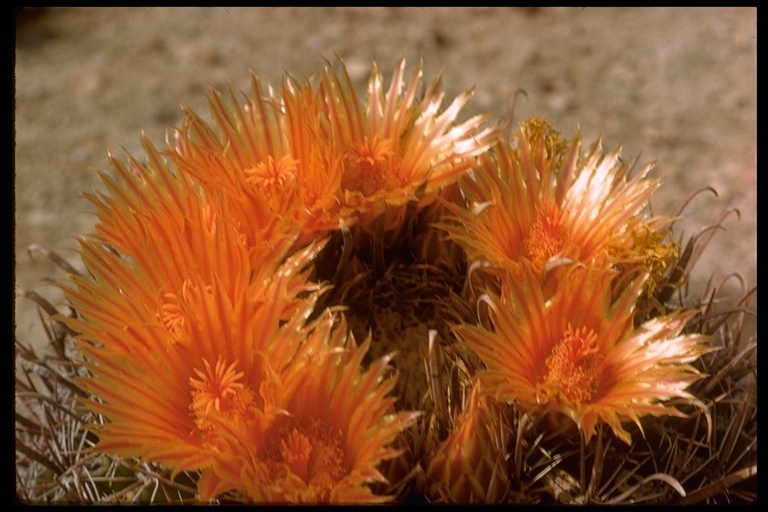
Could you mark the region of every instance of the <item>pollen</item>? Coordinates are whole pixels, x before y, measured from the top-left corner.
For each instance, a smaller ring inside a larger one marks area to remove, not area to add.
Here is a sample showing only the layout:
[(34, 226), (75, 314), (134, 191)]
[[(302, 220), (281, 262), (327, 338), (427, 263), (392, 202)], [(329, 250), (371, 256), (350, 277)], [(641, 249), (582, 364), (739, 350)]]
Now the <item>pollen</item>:
[(587, 402), (593, 398), (597, 392), (600, 382), (603, 358), (598, 352), (596, 341), (597, 335), (593, 330), (586, 327), (574, 330), (570, 325), (545, 362), (547, 369), (544, 379), (545, 382), (556, 385), (562, 395), (573, 403), (582, 403)]
[(548, 207), (537, 209), (536, 221), (532, 225), (523, 243), (523, 256), (537, 263), (544, 263), (564, 250), (568, 236), (567, 230), (563, 223), (562, 212), (557, 205), (552, 204)]
[(394, 164), (395, 154), (389, 139), (378, 140), (375, 135), (372, 140), (365, 138), (363, 142), (356, 145), (343, 156), (343, 173), (341, 181), (342, 189), (359, 192), (366, 196), (370, 196), (381, 190), (386, 190), (396, 185), (391, 171)]
[(283, 477), (286, 470), (301, 478), (318, 502), (326, 502), (330, 499), (331, 491), (344, 475), (342, 441), (341, 430), (330, 428), (323, 420), (313, 419), (303, 425), (292, 420), (276, 429), (270, 442), (266, 443), (265, 462), (276, 477)]

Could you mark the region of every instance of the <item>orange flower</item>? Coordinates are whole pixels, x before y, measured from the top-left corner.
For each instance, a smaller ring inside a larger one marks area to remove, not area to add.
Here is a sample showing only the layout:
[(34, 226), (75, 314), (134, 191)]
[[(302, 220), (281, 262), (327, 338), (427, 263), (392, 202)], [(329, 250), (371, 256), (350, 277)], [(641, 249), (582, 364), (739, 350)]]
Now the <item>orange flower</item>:
[[(481, 262), (490, 266), (491, 272), (501, 275), (506, 271), (517, 272), (521, 264), (530, 264), (540, 273), (563, 262), (633, 263), (622, 268), (632, 278), (660, 265), (662, 272), (676, 257), (676, 243), (663, 241), (666, 232), (660, 230), (667, 219), (645, 219), (641, 211), (662, 180), (646, 178), (653, 165), (646, 166), (630, 178), (630, 167), (619, 159), (620, 148), (604, 156), (598, 139), (583, 157), (579, 156), (580, 142), (578, 134), (570, 143), (563, 141), (547, 122), (534, 118), (522, 124), (519, 131), (511, 141), (501, 141), (481, 157), (474, 174), (463, 179), (461, 185), (468, 199), (468, 209), (452, 208), (459, 223), (445, 226), (453, 238), (466, 249), (470, 263)], [(662, 258), (648, 258), (648, 244), (654, 245), (652, 252), (664, 253)], [(649, 232), (659, 233), (660, 237), (648, 237)]]
[[(368, 486), (385, 480), (377, 468), (382, 461), (397, 456), (399, 452), (390, 446), (403, 429), (410, 425), (418, 413), (394, 413), (394, 397), (388, 396), (396, 380), (387, 376), (390, 356), (374, 361), (365, 372), (361, 366), (371, 340), (358, 347), (343, 322), (337, 326), (330, 312), (309, 336), (291, 362), (281, 371), (273, 372), (268, 386), (262, 388), (270, 409), (279, 412), (273, 421), (243, 435), (233, 430), (223, 429), (226, 447), (217, 461), (216, 469), (200, 481), (202, 499), (228, 490), (238, 491), (247, 502), (379, 502), (390, 498), (375, 495)], [(240, 391), (233, 388), (233, 397)]]
[(630, 435), (622, 426), (622, 422), (632, 419), (642, 429), (639, 419), (646, 414), (682, 416), (681, 412), (663, 401), (674, 398), (683, 398), (691, 402), (696, 400), (684, 389), (702, 376), (690, 363), (713, 349), (707, 344), (708, 338), (699, 334), (681, 335), (686, 323), (697, 311), (680, 311), (654, 318), (635, 328), (633, 324), (633, 310), (645, 278), (640, 278), (615, 301), (611, 303), (611, 281), (616, 273), (599, 267), (576, 267), (569, 269), (556, 292), (548, 299), (536, 274), (529, 268), (524, 269), (519, 280), (510, 280), (507, 294), (503, 297), (493, 296), (490, 301), (493, 331), (474, 326), (460, 326), (455, 331), (484, 362), (487, 368), (479, 377), (490, 394), (500, 400), (512, 402), (525, 413), (559, 412), (572, 419), (583, 433), (587, 442), (594, 434), (597, 423), (607, 423), (619, 438), (630, 444)]
[(241, 434), (269, 421), (274, 412), (266, 408), (262, 385), (269, 366), (282, 367), (291, 359), (311, 328), (305, 321), (313, 311), (318, 295), (317, 286), (309, 284), (307, 265), (319, 248), (314, 246), (285, 258), (296, 235), (266, 241), (257, 229), (245, 233), (238, 222), (225, 214), (218, 194), (205, 194), (186, 175), (175, 175), (148, 143), (149, 168), (131, 160), (131, 169), (112, 161), (118, 179), (103, 177), (111, 196), (91, 197), (98, 211), (97, 237), (81, 239), (81, 256), (92, 277), (71, 276), (76, 287), (63, 287), (79, 317), (61, 319), (79, 333), (77, 342), (90, 376), (82, 380), (82, 388), (94, 395), (87, 405), (108, 421), (96, 427), (100, 439), (98, 451), (162, 462), (175, 470), (209, 470), (224, 446), (217, 424)]
[(328, 147), (324, 131), (327, 124), (327, 115), (323, 110), (323, 102), (318, 92), (308, 83), (301, 87), (292, 77), (284, 81), (282, 88), (282, 105), (285, 115), (285, 131), (289, 139), (292, 152), (298, 163), (296, 176), (300, 197), (306, 216), (304, 223), (304, 238), (308, 239), (321, 237), (329, 231), (338, 230), (341, 226), (339, 215), (340, 206), (339, 193), (342, 176), (342, 167), (332, 148)]
[(389, 88), (385, 91), (381, 72), (376, 63), (370, 78), (366, 100), (363, 104), (343, 65), (338, 74), (329, 63), (325, 68), (319, 90), (329, 122), (327, 140), (341, 164), (340, 214), (349, 226), (360, 223), (373, 231), (373, 220), (386, 212), (383, 230), (388, 231), (401, 227), (407, 202), (417, 201), (420, 208), (434, 201), (435, 194), (443, 187), (456, 181), (469, 171), (475, 156), (485, 151), (497, 131), (489, 129), (478, 131), (484, 117), (476, 116), (459, 125), (455, 124), (456, 117), (471, 96), (471, 90), (458, 96), (446, 110), (442, 111), (441, 76), (427, 90), (422, 99), (417, 98), (422, 76), (422, 66), (417, 67), (404, 93), (405, 60), (401, 59), (396, 67)]
[(228, 214), (246, 230), (260, 230), (267, 226), (274, 226), (275, 233), (292, 232), (297, 226), (301, 233), (295, 245), (298, 249), (339, 226), (337, 192), (340, 176), (340, 166), (323, 147), (320, 127), (323, 123), (319, 97), (309, 86), (302, 88), (290, 77), (284, 82), (281, 97), (270, 90), (269, 96), (265, 96), (259, 79), (253, 74), (251, 96), (241, 105), (230, 89), (228, 106), (220, 92), (212, 88), (208, 106), (215, 123), (213, 128), (187, 108), (185, 126), (176, 133), (176, 145), (169, 153), (176, 167), (182, 172), (195, 178), (209, 195), (222, 195), (226, 200)]
[(176, 147), (169, 153), (179, 171), (194, 177), (209, 194), (218, 193), (226, 197), (230, 214), (243, 226), (264, 226), (276, 221), (284, 231), (299, 225), (302, 231), (297, 248), (345, 224), (351, 226), (360, 222), (373, 231), (373, 221), (386, 211), (385, 231), (401, 227), (408, 202), (417, 201), (420, 207), (430, 204), (441, 189), (469, 171), (474, 157), (487, 149), (496, 130), (479, 130), (484, 117), (478, 116), (455, 126), (456, 117), (471, 95), (469, 90), (458, 97), (442, 112), (441, 80), (437, 79), (420, 102), (416, 98), (421, 82), (421, 66), (417, 69), (407, 90), (403, 94), (405, 61), (401, 59), (388, 90), (384, 92), (381, 73), (376, 64), (370, 80), (367, 102), (363, 104), (343, 65), (340, 74), (327, 64), (317, 91), (308, 81), (304, 86), (290, 76), (285, 79), (278, 95), (273, 92), (265, 96), (257, 77), (253, 76), (252, 97), (241, 106), (230, 90), (229, 106), (217, 90), (212, 89), (209, 105), (216, 126), (212, 127), (188, 109), (185, 125), (176, 135)]

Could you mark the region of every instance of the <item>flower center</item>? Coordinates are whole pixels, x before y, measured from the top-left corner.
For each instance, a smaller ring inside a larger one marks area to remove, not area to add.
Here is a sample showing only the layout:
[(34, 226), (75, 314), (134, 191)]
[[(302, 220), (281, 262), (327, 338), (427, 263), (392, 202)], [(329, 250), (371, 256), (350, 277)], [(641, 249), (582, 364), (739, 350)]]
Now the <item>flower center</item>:
[(276, 164), (273, 157), (269, 156), (266, 162), (260, 162), (254, 167), (245, 170), (247, 182), (254, 186), (264, 190), (270, 195), (275, 195), (278, 189), (284, 187), (287, 182), (295, 178), (297, 174), (298, 161), (288, 155), (283, 155)]
[(544, 377), (545, 382), (555, 384), (564, 396), (573, 403), (582, 403), (591, 400), (598, 390), (603, 357), (597, 353), (598, 349), (596, 345), (597, 335), (593, 330), (585, 327), (575, 330), (569, 325), (562, 338), (545, 361), (547, 371)]
[(196, 425), (201, 432), (206, 443), (215, 445), (215, 425), (214, 418), (223, 419), (234, 424), (241, 424), (254, 418), (254, 396), (250, 388), (239, 381), (243, 378), (244, 373), (236, 371), (238, 360), (227, 366), (221, 357), (213, 369), (207, 360), (203, 359), (205, 371), (193, 369), (200, 379), (190, 378), (189, 382), (192, 387), (192, 401), (190, 405), (190, 411)]
[(341, 480), (345, 473), (343, 465), (342, 434), (340, 430), (330, 428), (323, 420), (313, 419), (306, 424), (299, 424), (292, 421), (277, 428), (267, 441), (264, 459), (271, 472), (279, 478), (285, 477), (286, 470), (301, 478), (319, 502), (329, 501), (332, 488)]
[(537, 209), (537, 215), (536, 220), (531, 227), (527, 237), (523, 243), (523, 255), (533, 261), (539, 263), (544, 263), (554, 256), (560, 253), (564, 249), (567, 237), (567, 230), (563, 225), (562, 212), (557, 205), (552, 204), (548, 207)]
[(366, 137), (362, 143), (355, 145), (353, 149), (344, 155), (343, 162), (343, 174), (341, 180), (342, 189), (359, 192), (366, 196), (370, 196), (382, 189), (391, 188), (394, 180), (389, 171), (395, 155), (389, 139), (377, 140), (377, 135), (370, 141)]

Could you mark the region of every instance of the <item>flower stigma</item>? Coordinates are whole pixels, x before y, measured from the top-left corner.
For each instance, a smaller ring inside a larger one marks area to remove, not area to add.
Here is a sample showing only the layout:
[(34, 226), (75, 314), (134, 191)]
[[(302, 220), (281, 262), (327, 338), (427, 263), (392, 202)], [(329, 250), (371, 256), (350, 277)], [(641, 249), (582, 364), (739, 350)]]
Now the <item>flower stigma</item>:
[(247, 182), (256, 187), (264, 190), (273, 195), (290, 180), (294, 179), (297, 174), (299, 161), (287, 155), (282, 156), (276, 163), (270, 154), (267, 160), (259, 163), (255, 166), (245, 170)]
[(215, 445), (215, 423), (212, 418), (228, 421), (233, 424), (241, 424), (253, 418), (255, 405), (253, 393), (250, 388), (239, 381), (243, 378), (245, 372), (236, 372), (238, 361), (234, 362), (227, 367), (221, 357), (213, 370), (207, 360), (203, 359), (206, 372), (194, 369), (200, 379), (190, 378), (189, 382), (192, 387), (192, 401), (190, 405), (191, 414), (199, 431), (203, 434), (205, 445)]
[(171, 336), (168, 340), (168, 345), (173, 345), (183, 340), (184, 332), (186, 323), (184, 311), (178, 303), (177, 295), (172, 293), (167, 293), (162, 296), (167, 302), (162, 304), (160, 310), (160, 317), (163, 324)]

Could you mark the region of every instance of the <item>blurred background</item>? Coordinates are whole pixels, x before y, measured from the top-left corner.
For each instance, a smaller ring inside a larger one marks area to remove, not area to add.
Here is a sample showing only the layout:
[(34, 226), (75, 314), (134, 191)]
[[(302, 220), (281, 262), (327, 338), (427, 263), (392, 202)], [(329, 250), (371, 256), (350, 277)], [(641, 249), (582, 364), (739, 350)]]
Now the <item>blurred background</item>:
[[(580, 128), (586, 144), (601, 135), (606, 151), (622, 144), (624, 159), (658, 163), (652, 174), (667, 179), (651, 201), (655, 215), (667, 215), (691, 191), (710, 186), (718, 192), (700, 194), (687, 206), (675, 236), (687, 238), (731, 207), (741, 213), (728, 215), (691, 277), (691, 286), (702, 290), (710, 278), (738, 273), (746, 280), (727, 279), (735, 294), (756, 283), (756, 8), (219, 8), (32, 8), (19, 11), (16, 22), (15, 81), (15, 289), (35, 290), (55, 303), (63, 297), (56, 288), (40, 283), (45, 278), (60, 279), (65, 273), (40, 255), (28, 255), (29, 244), (42, 244), (60, 254), (78, 270), (83, 268), (76, 253), (76, 235), (90, 233), (94, 224), (91, 206), (81, 195), (102, 188), (96, 169), (108, 170), (107, 150), (124, 160), (126, 152), (143, 157), (139, 140), (142, 131), (160, 147), (169, 131), (182, 122), (180, 103), (207, 117), (206, 95), (209, 85), (249, 93), (251, 69), (266, 84), (279, 85), (286, 72), (301, 80), (320, 73), (324, 58), (342, 57), (352, 78), (362, 89), (376, 59), (388, 80), (399, 56), (407, 58), (409, 74), (421, 59), (428, 85), (442, 71), (446, 105), (464, 89), (474, 87), (475, 94), (459, 120), (485, 111), (496, 124), (519, 89), (514, 116), (519, 122), (533, 115), (546, 117), (568, 139)], [(15, 299), (16, 335), (21, 340), (44, 339), (36, 309), (27, 299)]]

